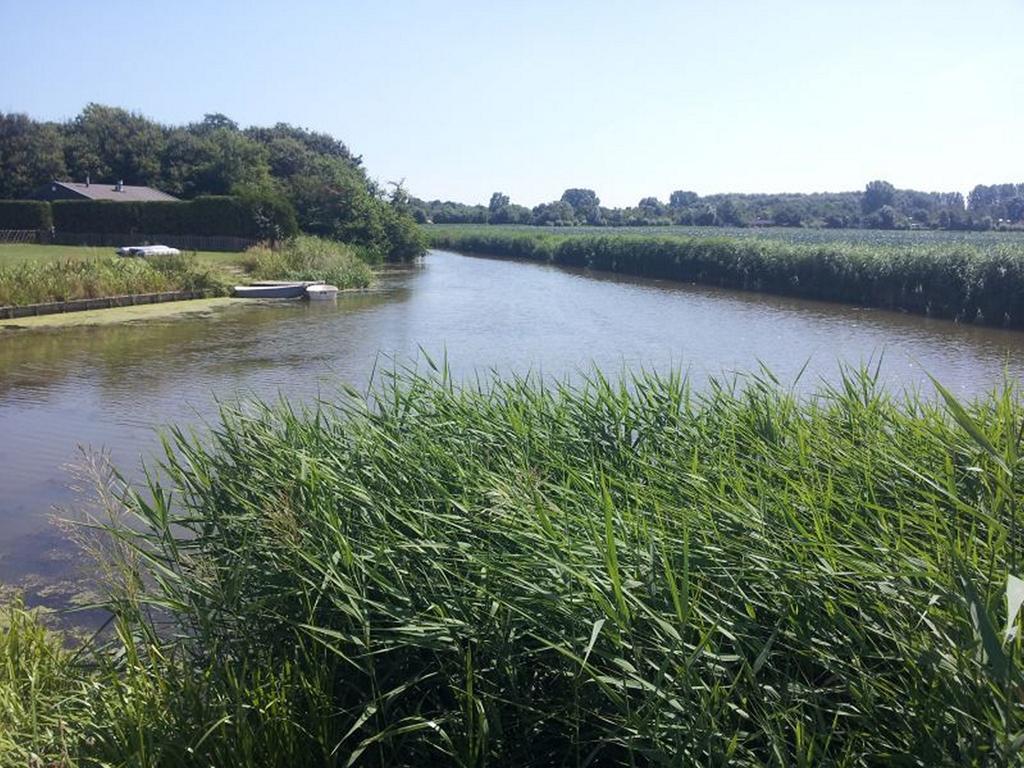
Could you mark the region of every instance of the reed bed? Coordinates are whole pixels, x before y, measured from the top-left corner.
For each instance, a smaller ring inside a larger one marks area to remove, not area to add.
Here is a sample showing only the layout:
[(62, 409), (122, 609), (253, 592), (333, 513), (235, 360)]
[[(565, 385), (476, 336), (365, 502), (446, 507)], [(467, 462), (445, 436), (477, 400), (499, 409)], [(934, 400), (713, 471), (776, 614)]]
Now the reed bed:
[(323, 280), (340, 288), (365, 288), (372, 282), (373, 273), (356, 248), (344, 243), (311, 236), (299, 236), (286, 241), (273, 249), (265, 244), (251, 248), (245, 253), (244, 267), (251, 277), (258, 279), (299, 280)]
[(842, 241), (808, 243), (777, 238), (686, 236), (548, 234), (515, 230), (491, 232), (484, 228), (435, 227), (428, 230), (431, 246), (465, 252), (529, 259), (573, 267), (589, 268), (619, 273), (882, 308), (982, 324), (1024, 328), (1024, 241), (1017, 239), (935, 242), (927, 244), (873, 244)]
[(1017, 765), (1024, 740), (1020, 624), (1020, 446), (1024, 404), (1010, 386), (965, 407), (941, 390), (935, 400), (887, 395), (867, 371), (848, 371), (840, 384), (798, 397), (766, 374), (713, 383), (697, 394), (680, 375), (642, 375), (615, 383), (597, 374), (577, 386), (508, 378), (458, 385), (441, 369), (384, 376), (369, 398), (353, 392), (306, 410), (283, 403), (226, 408), (219, 424), (199, 438), (174, 429), (167, 436), (165, 461), (143, 488), (107, 491), (111, 519), (90, 529), (102, 539), (114, 636), (69, 654), (52, 649), (25, 620), (12, 631), (33, 637), (37, 662), (23, 663), (0, 634), (0, 724), (18, 746), (8, 766), (30, 753), (43, 765), (335, 766), (958, 765)]
[(23, 262), (8, 266), (0, 266), (0, 306), (17, 306), (30, 304), (170, 291), (207, 290), (215, 294), (222, 293), (224, 288), (220, 280), (190, 257), (182, 256), (139, 259), (109, 256), (88, 259), (70, 258), (48, 262)]

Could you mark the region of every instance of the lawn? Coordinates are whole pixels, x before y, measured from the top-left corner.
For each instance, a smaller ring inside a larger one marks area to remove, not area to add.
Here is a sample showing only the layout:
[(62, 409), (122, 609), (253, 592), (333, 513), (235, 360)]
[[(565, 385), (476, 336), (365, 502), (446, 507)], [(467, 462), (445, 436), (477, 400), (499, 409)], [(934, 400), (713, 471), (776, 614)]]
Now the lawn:
[[(109, 247), (21, 244), (0, 244), (0, 268), (30, 262), (42, 264), (71, 259), (85, 259), (112, 255), (116, 249)], [(243, 252), (188, 251), (184, 253), (193, 254), (202, 265), (212, 267), (239, 267), (243, 257)]]

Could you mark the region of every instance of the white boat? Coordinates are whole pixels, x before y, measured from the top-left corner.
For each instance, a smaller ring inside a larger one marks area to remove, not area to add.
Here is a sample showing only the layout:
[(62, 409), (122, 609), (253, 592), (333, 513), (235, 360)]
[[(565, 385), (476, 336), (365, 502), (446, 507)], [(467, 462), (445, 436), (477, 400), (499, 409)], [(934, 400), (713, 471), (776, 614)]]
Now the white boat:
[(232, 295), (242, 298), (261, 298), (272, 299), (284, 298), (291, 299), (304, 297), (308, 288), (323, 285), (322, 281), (268, 281), (257, 281), (249, 285), (234, 286)]
[(311, 285), (306, 287), (306, 296), (311, 300), (331, 300), (336, 298), (339, 291), (337, 286), (325, 284)]
[(146, 246), (125, 246), (117, 249), (116, 253), (121, 256), (139, 257), (162, 256), (176, 256), (181, 255), (181, 250), (163, 245), (148, 245)]

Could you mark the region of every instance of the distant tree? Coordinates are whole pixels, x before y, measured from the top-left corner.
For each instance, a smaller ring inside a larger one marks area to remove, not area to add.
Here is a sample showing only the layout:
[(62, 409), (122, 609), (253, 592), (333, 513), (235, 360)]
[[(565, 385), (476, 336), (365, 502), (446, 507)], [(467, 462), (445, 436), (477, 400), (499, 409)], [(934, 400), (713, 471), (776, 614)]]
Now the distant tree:
[(792, 205), (784, 205), (773, 212), (773, 221), (777, 226), (796, 227), (802, 226), (803, 220), (800, 210), (796, 207)]
[(600, 209), (600, 201), (596, 194), (593, 190), (581, 188), (571, 188), (564, 191), (560, 201), (569, 204), (572, 208), (577, 221), (592, 224), (599, 224), (601, 220)]
[(646, 197), (640, 200), (637, 207), (646, 217), (657, 218), (666, 215), (668, 209), (657, 197)]
[(743, 210), (733, 197), (726, 197), (716, 208), (716, 212), (721, 224), (728, 226), (732, 226), (741, 227), (746, 225), (746, 218)]
[(893, 185), (885, 181), (878, 180), (867, 183), (862, 198), (862, 209), (863, 213), (868, 214), (875, 212), (885, 205), (892, 205), (896, 191)]
[(200, 135), (208, 134), (214, 131), (221, 130), (238, 131), (239, 127), (237, 123), (222, 113), (207, 113), (201, 122), (192, 124), (190, 127), (191, 132)]
[(488, 207), (489, 211), (493, 214), (510, 204), (510, 200), (509, 196), (499, 192), (494, 192), (491, 197)]
[(512, 204), (507, 204), (490, 214), (489, 223), (498, 224), (529, 224), (532, 220), (532, 213), (530, 209), (520, 205)]
[(672, 209), (676, 209), (685, 208), (696, 204), (700, 199), (696, 192), (681, 190), (675, 190), (670, 195), (668, 206)]
[(0, 198), (25, 198), (36, 188), (54, 179), (63, 178), (66, 174), (62, 137), (54, 124), (36, 122), (24, 114), (0, 114)]
[(558, 226), (570, 226), (576, 223), (576, 212), (572, 205), (566, 201), (561, 200), (538, 205), (532, 211), (532, 223), (537, 225)]

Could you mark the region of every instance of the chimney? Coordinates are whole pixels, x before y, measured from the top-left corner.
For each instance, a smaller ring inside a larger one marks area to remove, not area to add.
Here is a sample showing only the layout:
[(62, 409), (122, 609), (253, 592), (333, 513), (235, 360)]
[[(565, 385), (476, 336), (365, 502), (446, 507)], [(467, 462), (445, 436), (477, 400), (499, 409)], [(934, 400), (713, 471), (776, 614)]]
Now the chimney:
[(90, 178), (88, 173), (85, 178), (85, 186), (88, 187), (90, 186)]

